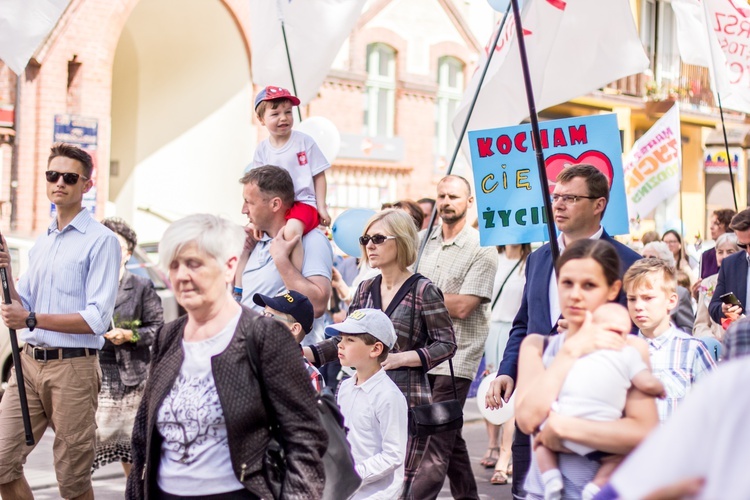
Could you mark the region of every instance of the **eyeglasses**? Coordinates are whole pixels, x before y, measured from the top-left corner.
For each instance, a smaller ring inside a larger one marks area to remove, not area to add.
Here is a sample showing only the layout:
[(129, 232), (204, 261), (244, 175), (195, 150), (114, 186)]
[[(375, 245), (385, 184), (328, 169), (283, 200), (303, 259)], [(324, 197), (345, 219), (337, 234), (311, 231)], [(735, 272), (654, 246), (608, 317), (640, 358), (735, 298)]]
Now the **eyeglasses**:
[(46, 180), (51, 183), (56, 183), (61, 176), (62, 176), (64, 183), (68, 185), (74, 185), (79, 181), (79, 177), (83, 177), (86, 181), (88, 178), (76, 173), (63, 173), (49, 170), (45, 172)]
[(369, 236), (371, 235), (364, 235), (359, 238), (359, 241), (362, 246), (367, 246), (370, 241), (377, 245), (383, 244), (386, 240), (396, 239), (396, 236), (387, 236), (379, 234)]
[(599, 199), (600, 197), (591, 196), (575, 195), (568, 195), (552, 194), (550, 197), (551, 201), (553, 204), (559, 201), (566, 205), (572, 205), (576, 203), (580, 199)]
[(289, 319), (283, 316), (277, 315), (268, 311), (263, 311), (262, 314), (263, 316), (276, 319), (277, 320), (290, 323), (294, 323), (295, 321)]
[(737, 246), (742, 249), (745, 250), (749, 247), (750, 247), (750, 243), (741, 243), (737, 242)]

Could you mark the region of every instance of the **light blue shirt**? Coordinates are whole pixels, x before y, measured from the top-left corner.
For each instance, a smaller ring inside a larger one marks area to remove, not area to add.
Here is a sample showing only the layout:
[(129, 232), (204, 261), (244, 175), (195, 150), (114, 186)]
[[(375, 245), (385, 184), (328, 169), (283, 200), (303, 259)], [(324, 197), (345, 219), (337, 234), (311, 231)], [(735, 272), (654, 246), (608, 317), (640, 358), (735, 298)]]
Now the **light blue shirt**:
[(22, 340), (37, 346), (52, 347), (84, 347), (100, 349), (104, 343), (103, 334), (110, 328), (119, 282), (119, 270), (121, 258), (120, 244), (114, 233), (92, 218), (88, 211), (83, 209), (62, 231), (58, 230), (56, 217), (51, 223), (46, 233), (39, 237), (29, 253), (29, 269), (19, 278), (17, 290), (25, 309), (40, 314), (64, 314), (79, 313), (95, 334), (70, 334), (37, 328), (32, 333), (25, 329), (19, 332)]
[[(250, 256), (243, 272), (242, 281), (243, 287), (242, 304), (260, 312), (264, 308), (255, 304), (252, 299), (255, 293), (273, 297), (287, 289), (276, 267), (270, 252), (270, 246), (272, 239), (265, 233), (263, 238), (257, 243)], [(301, 274), (306, 278), (314, 276), (322, 276), (330, 280), (332, 275), (333, 259), (332, 249), (329, 241), (321, 231), (314, 229), (304, 236), (302, 240), (304, 255)]]

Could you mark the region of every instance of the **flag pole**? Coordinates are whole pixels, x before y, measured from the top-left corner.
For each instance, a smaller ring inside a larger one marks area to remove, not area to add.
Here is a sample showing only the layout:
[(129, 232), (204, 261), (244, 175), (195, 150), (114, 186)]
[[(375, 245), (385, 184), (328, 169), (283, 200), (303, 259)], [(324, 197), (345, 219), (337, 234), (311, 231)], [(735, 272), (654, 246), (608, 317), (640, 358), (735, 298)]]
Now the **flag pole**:
[(536, 156), (539, 177), (543, 195), (544, 206), (547, 217), (547, 226), (553, 264), (560, 254), (553, 217), (551, 198), (548, 194), (549, 187), (544, 157), (541, 145), (541, 138), (536, 108), (528, 63), (518, 0), (511, 0), (514, 16), (521, 63), (522, 67), (531, 124), (534, 149)]
[[(282, 35), (284, 43), (290, 74), (292, 84), (292, 88), (294, 95), (298, 97), (297, 93), (296, 84), (294, 76), (291, 58), (286, 33), (284, 20), (283, 13), (280, 5), (279, 0), (277, 0), (277, 13), (281, 26)], [(300, 107), (296, 105), (298, 117), (300, 122), (302, 121), (302, 117)]]
[(726, 129), (723, 110), (720, 94), (717, 87), (717, 100), (720, 113), (721, 124), (722, 126), (723, 136), (729, 172), (729, 176), (732, 190), (735, 212), (738, 212), (738, 205), (736, 193), (734, 176), (732, 172), (732, 160), (730, 153)]
[[(472, 113), (475, 106), (490, 64), (511, 8), (509, 4), (498, 27), (497, 33), (492, 43), (489, 47), (486, 62), (482, 70), (476, 90), (468, 108), (468, 112), (462, 126), (460, 134), (458, 134), (455, 147), (445, 175), (446, 176), (450, 175), (452, 171), (459, 152), (461, 147), (462, 142), (467, 130)], [(414, 266), (414, 271), (416, 274), (424, 249), (435, 224), (437, 215), (437, 201), (432, 210), (427, 230), (424, 237), (421, 242)]]

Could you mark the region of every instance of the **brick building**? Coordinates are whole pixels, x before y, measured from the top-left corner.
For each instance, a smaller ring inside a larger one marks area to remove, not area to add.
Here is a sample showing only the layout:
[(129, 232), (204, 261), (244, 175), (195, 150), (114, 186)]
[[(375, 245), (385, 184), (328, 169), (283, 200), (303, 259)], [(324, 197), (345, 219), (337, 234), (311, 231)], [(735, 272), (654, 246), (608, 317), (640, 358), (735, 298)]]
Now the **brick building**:
[[(70, 131), (71, 116), (87, 118), (83, 128), (97, 163), (95, 210), (98, 216), (115, 213), (134, 224), (142, 241), (158, 240), (168, 221), (196, 211), (219, 213), (240, 222), (241, 189), (237, 181), (265, 130), (252, 116), (251, 53), (249, 3), (243, 0), (73, 0), (59, 22), (35, 55), (17, 85), (15, 76), (0, 62), (0, 229), (36, 235), (48, 226), (50, 214), (43, 174), (50, 142)], [(435, 184), (444, 172), (455, 144), (449, 122), (498, 17), (484, 0), (369, 0), (351, 36), (344, 44), (317, 98), (301, 110), (304, 117), (323, 116), (333, 121), (342, 135), (342, 148), (329, 175), (329, 204), (335, 214), (348, 207), (377, 207), (383, 202), (434, 195)], [(659, 117), (645, 102), (647, 82), (707, 84), (706, 71), (681, 65), (674, 46), (674, 21), (669, 16), (669, 3), (662, 0), (632, 0), (633, 12), (654, 65), (651, 72), (614, 83), (591, 94), (542, 112), (544, 119), (615, 111), (626, 148)], [(711, 200), (727, 200), (725, 186), (703, 168), (718, 115), (710, 95), (683, 96), (683, 131), (685, 219), (690, 221), (686, 233), (705, 232), (706, 210), (715, 206)], [(744, 115), (729, 117), (740, 156), (740, 204), (745, 204), (747, 190)], [(467, 161), (460, 155), (455, 171), (470, 176)], [(665, 206), (659, 216), (666, 222), (674, 208)]]

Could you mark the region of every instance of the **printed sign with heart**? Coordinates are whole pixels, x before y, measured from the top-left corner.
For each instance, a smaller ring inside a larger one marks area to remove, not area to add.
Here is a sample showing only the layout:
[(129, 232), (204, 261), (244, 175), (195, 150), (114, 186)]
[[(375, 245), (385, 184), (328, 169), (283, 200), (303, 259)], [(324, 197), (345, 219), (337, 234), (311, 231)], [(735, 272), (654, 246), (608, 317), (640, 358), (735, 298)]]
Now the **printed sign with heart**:
[(599, 151), (594, 150), (590, 150), (581, 154), (576, 158), (568, 154), (562, 153), (552, 154), (545, 161), (550, 193), (556, 184), (555, 180), (561, 171), (568, 166), (583, 163), (593, 165), (607, 177), (609, 186), (611, 189), (614, 175), (612, 164), (608, 156)]

